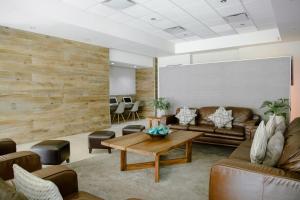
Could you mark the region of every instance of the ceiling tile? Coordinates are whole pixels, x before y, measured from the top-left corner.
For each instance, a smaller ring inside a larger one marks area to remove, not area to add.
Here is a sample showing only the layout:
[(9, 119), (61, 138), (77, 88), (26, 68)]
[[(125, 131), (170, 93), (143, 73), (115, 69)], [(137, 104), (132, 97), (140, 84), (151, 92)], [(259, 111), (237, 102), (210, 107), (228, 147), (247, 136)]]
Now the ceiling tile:
[(111, 16), (119, 13), (119, 11), (113, 9), (103, 5), (101, 3), (94, 6), (93, 6), (87, 9), (87, 11), (101, 16)]
[(84, 10), (92, 6), (94, 6), (100, 3), (99, 1), (95, 0), (63, 0), (63, 2), (79, 8)]
[(132, 20), (133, 18), (125, 14), (121, 13), (116, 13), (118, 14), (115, 14), (107, 17), (110, 19), (117, 22), (122, 23), (126, 23), (128, 21)]
[(210, 27), (210, 30), (211, 28), (214, 32), (219, 33), (230, 31), (232, 31), (233, 30), (231, 26), (227, 24), (223, 24), (225, 25), (219, 25)]
[(136, 5), (132, 6), (121, 11), (133, 17), (139, 18), (144, 16), (149, 15), (152, 13), (151, 11), (145, 8), (140, 5)]

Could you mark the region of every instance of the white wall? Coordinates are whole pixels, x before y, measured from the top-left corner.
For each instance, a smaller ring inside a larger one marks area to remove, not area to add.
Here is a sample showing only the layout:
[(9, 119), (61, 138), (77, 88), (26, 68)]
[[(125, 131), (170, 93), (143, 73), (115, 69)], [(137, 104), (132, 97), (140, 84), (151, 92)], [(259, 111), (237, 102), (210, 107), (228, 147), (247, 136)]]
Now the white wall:
[(113, 62), (125, 63), (127, 64), (136, 65), (140, 67), (153, 67), (153, 57), (152, 57), (141, 55), (130, 53), (114, 49), (110, 49), (109, 52), (110, 61)]
[(110, 84), (110, 95), (131, 95), (136, 93), (136, 70), (133, 68), (129, 68), (112, 66), (110, 68), (110, 78), (109, 76)]
[(192, 53), (192, 59), (193, 63), (214, 62), (224, 60), (222, 61), (237, 60), (249, 59), (262, 58), (274, 57), (287, 56), (293, 56), (294, 78), (294, 84), (291, 88), (291, 119), (296, 117), (300, 117), (300, 57), (300, 41), (296, 41), (292, 42), (287, 42), (272, 44), (237, 48), (225, 50), (200, 53)]
[(279, 57), (281, 58), (261, 59), (210, 63), (204, 64), (198, 64), (182, 66), (177, 66), (163, 67), (159, 69), (159, 86), (160, 96), (165, 97), (170, 101), (173, 114), (178, 107), (185, 106), (192, 107), (215, 106), (233, 106), (248, 107), (254, 110), (255, 113), (262, 114), (260, 107), (263, 101), (268, 100), (274, 100), (280, 98), (289, 98), (290, 94), (290, 57)]

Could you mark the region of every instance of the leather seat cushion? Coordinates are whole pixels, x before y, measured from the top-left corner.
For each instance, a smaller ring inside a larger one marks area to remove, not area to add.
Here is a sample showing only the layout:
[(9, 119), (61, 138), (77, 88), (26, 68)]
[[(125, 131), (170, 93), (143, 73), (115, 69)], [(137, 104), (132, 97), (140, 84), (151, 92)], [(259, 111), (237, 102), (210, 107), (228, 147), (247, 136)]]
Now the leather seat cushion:
[(101, 140), (110, 139), (115, 137), (115, 132), (111, 131), (96, 131), (92, 133), (87, 137), (90, 139), (97, 139)]
[(234, 125), (232, 128), (218, 128), (214, 131), (217, 133), (219, 133), (227, 135), (237, 136), (244, 137), (245, 135), (245, 128), (243, 127)]
[(145, 126), (141, 125), (129, 125), (125, 126), (122, 130), (122, 134), (125, 135), (129, 134), (143, 131), (145, 128)]
[(64, 200), (103, 200), (102, 198), (98, 197), (86, 192), (83, 192), (79, 191), (81, 192), (74, 193), (65, 197), (64, 196)]
[(231, 159), (235, 159), (251, 162), (250, 157), (250, 153), (252, 142), (252, 140), (246, 140), (246, 141), (241, 143), (230, 156), (229, 158)]
[(170, 129), (183, 130), (188, 130), (188, 125), (173, 124), (170, 124), (169, 127)]
[(32, 151), (38, 154), (41, 158), (41, 160), (42, 164), (47, 165), (56, 165), (60, 164), (64, 161), (69, 159), (70, 155), (70, 143), (69, 141), (61, 140), (45, 140), (31, 147)]
[(34, 145), (31, 149), (35, 149), (52, 150), (59, 150), (65, 147), (65, 146), (69, 146), (70, 145), (69, 141), (61, 140), (46, 140), (44, 141), (43, 141)]
[(216, 129), (214, 125), (202, 124), (196, 126), (194, 125), (190, 125), (188, 128), (188, 130), (194, 131), (209, 132), (213, 133), (215, 129)]
[(220, 138), (227, 139), (238, 140), (242, 141), (246, 139), (245, 138), (240, 136), (236, 136), (224, 134), (213, 132), (215, 133), (210, 133), (204, 132), (204, 136), (215, 138)]

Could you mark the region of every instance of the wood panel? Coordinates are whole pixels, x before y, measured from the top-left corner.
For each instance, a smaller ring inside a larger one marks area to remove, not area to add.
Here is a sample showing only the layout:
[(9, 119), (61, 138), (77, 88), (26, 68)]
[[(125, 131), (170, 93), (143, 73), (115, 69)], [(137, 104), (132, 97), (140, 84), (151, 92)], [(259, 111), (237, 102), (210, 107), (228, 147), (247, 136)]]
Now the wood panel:
[(4, 27), (0, 27), (0, 134), (0, 138), (8, 137), (14, 139), (16, 142), (21, 143), (57, 137), (102, 129), (110, 126), (109, 105), (108, 101), (109, 95), (108, 87), (109, 83), (108, 49), (100, 47), (68, 40), (13, 29)]
[(144, 68), (136, 69), (136, 99), (137, 99), (144, 102), (144, 106), (142, 108), (141, 113), (143, 117), (152, 116), (154, 115), (154, 109), (152, 103), (153, 99), (155, 99), (155, 69), (154, 67), (152, 68)]

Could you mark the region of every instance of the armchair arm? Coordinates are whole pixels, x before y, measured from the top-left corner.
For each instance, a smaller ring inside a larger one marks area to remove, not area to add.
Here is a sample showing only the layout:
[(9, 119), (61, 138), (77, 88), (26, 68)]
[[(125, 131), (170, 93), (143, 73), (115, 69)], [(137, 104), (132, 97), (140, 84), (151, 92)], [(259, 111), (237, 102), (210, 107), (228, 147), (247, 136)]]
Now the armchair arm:
[(172, 124), (176, 124), (179, 123), (178, 119), (174, 116), (176, 115), (165, 115), (161, 117), (160, 123), (166, 125)]
[(0, 139), (0, 155), (3, 155), (11, 153), (16, 152), (16, 144), (13, 140), (6, 138), (2, 139)]
[(32, 172), (41, 169), (41, 164), (39, 155), (35, 153), (28, 151), (19, 151), (21, 152), (12, 153), (0, 156), (0, 177), (4, 180), (12, 179), (14, 177), (13, 174), (13, 164), (17, 164), (26, 170), (30, 172)]
[(46, 180), (49, 180), (56, 184), (62, 196), (64, 197), (74, 193), (78, 192), (78, 184), (77, 175), (75, 171), (65, 166), (61, 165), (56, 165), (58, 166), (53, 166), (45, 168), (42, 169), (34, 172), (33, 174), (37, 176)]
[(220, 161), (211, 168), (209, 191), (209, 200), (231, 200), (235, 199), (237, 200), (241, 199), (246, 200), (283, 200), (281, 199), (295, 200), (299, 198), (300, 194), (300, 174), (296, 173), (287, 172), (281, 169), (255, 164), (244, 161), (232, 159), (226, 159)]

